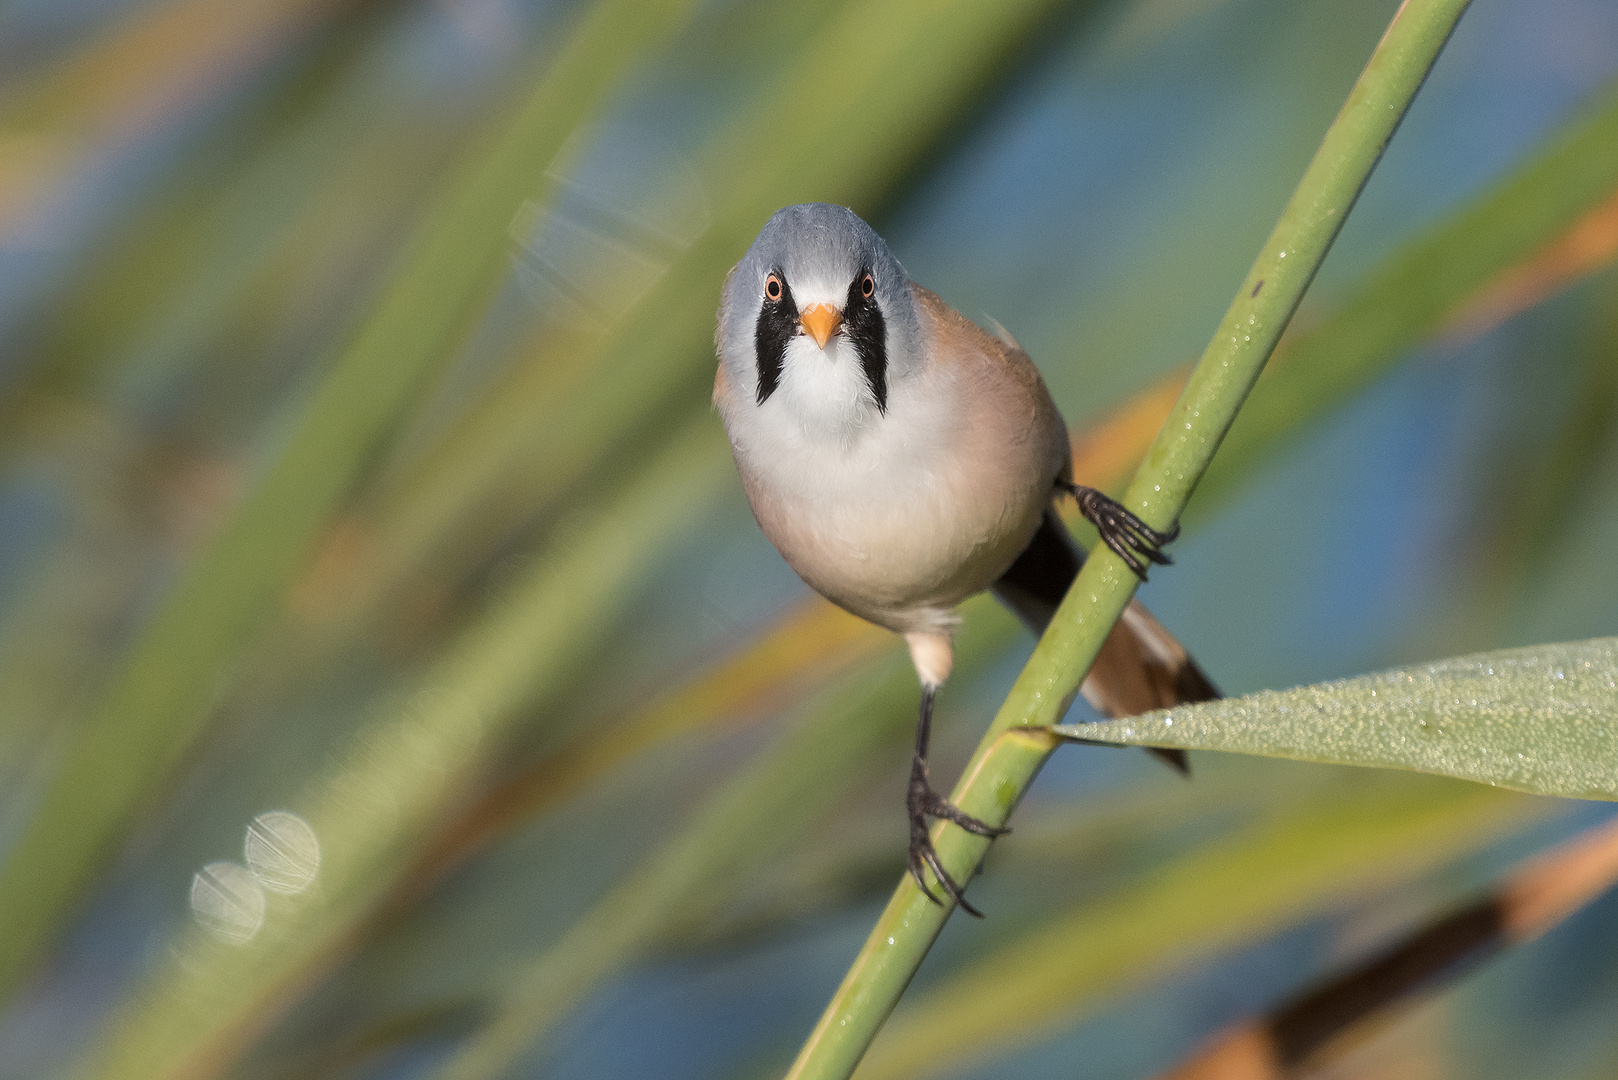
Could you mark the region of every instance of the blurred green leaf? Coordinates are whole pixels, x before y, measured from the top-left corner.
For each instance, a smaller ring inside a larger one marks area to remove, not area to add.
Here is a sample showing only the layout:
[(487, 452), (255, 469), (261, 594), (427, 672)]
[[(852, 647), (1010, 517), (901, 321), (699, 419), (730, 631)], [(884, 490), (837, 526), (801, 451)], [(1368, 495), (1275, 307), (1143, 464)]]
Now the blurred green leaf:
[[(171, 375), (202, 361), (205, 346), (265, 288), (266, 265), (310, 240), (299, 218), (338, 202), (346, 213), (340, 229), (324, 223), (311, 246), (360, 246), (378, 223), (399, 229), (399, 213), (441, 169), (446, 134), (379, 118), (362, 63), (365, 35), (329, 26), (293, 69), (265, 83), (264, 102), (230, 112), (227, 132), (181, 154), (156, 193), (146, 193), (121, 216), (90, 262), (69, 272), (19, 359), (22, 370), (0, 399), (0, 464), (13, 452), (19, 436), (38, 426), (39, 416), (95, 393), (98, 377), (109, 371), (118, 382), (156, 366)], [(137, 20), (85, 54), (77, 54), (53, 82), (90, 81), (109, 102), (76, 102), (70, 115), (49, 120), (51, 128), (108, 127), (128, 139), (130, 118), (101, 119), (102, 109), (183, 113), (196, 104), (193, 96), (160, 92), (161, 102), (146, 101), (149, 85), (175, 75), (176, 52), (218, 46), (225, 56), (186, 58), (179, 70), (202, 59), (212, 78), (236, 78), (278, 54), (263, 38), (262, 17), (240, 21), (210, 5), (183, 0), (141, 10), (155, 25)], [(319, 13), (289, 10), (302, 4), (268, 4), (286, 16), (346, 22), (378, 20), (383, 4), (338, 3)], [(93, 151), (73, 135), (52, 136), (73, 147), (42, 187), (65, 184)], [(385, 259), (380, 267), (346, 268), (346, 284), (370, 291)], [(355, 165), (369, 166), (364, 200), (353, 198)], [(205, 44), (177, 28), (219, 19), (201, 31)], [(96, 70), (116, 72), (108, 79), (93, 78)], [(295, 309), (283, 317), (308, 316)]]
[(1308, 917), (1343, 908), (1372, 891), (1431, 869), (1525, 824), (1554, 805), (1451, 784), (1382, 777), (1304, 806), (1283, 807), (1267, 819), (1160, 867), (1138, 884), (1060, 916), (968, 965), (900, 1008), (860, 1066), (861, 1080), (925, 1076), (1056, 1034), (1114, 995), (1135, 990), (1212, 954), (1237, 947)]
[[(218, 992), (208, 995), (205, 1011), (194, 996), (194, 983), (183, 988), (160, 980), (149, 995), (144, 995), (133, 1011), (142, 1021), (125, 1020), (99, 1060), (113, 1074), (137, 1061), (156, 1068), (155, 1062), (210, 1059), (208, 1048), (222, 1026), (232, 1023), (273, 987), (283, 987), (300, 967), (327, 957), (329, 948), (351, 925), (364, 901), (354, 900), (355, 907), (325, 920), (307, 916), (299, 949), (280, 948), (264, 963), (218, 964)], [(478, 624), (450, 650), (449, 673), (436, 672), (425, 681), (431, 685), (447, 682), (461, 688), (475, 681), (456, 667), (461, 664), (492, 665), (498, 670), (483, 675), (475, 691), (456, 689), (454, 699), (469, 693), (481, 702), (499, 701), (474, 710), (485, 732), (497, 732), (514, 721), (522, 707), (532, 707), (538, 695), (532, 666), (506, 667), (516, 657), (529, 654), (537, 646), (526, 633), (514, 632), (499, 614)], [(390, 782), (411, 793), (411, 805), (419, 808), (448, 795), (436, 779), (406, 775), (414, 765), (389, 759), (377, 761), (362, 753), (359, 763), (329, 780), (334, 787), (373, 787), (378, 775), (393, 774)], [(460, 703), (453, 701), (441, 708), (413, 704), (402, 719), (381, 722), (375, 730), (386, 731), (391, 722), (413, 730), (420, 723), (435, 733), (468, 719)], [(558, 631), (567, 630), (569, 647), (562, 655), (577, 657), (593, 638), (578, 623), (583, 612), (573, 607), (565, 614), (547, 613)], [(922, 35), (921, 46), (937, 46), (940, 34), (964, 51), (978, 52), (982, 43), (969, 38), (961, 26), (925, 23), (932, 35)], [(392, 842), (376, 832), (377, 823), (365, 824), (364, 815), (350, 815), (341, 820), (340, 830), (370, 829), (375, 850), (365, 853), (366, 857), (386, 863), (392, 858)], [(729, 470), (721, 442), (704, 453), (702, 468), (687, 460), (681, 487), (688, 490), (691, 477), (712, 476), (708, 466)], [(633, 580), (632, 568), (647, 566), (656, 548), (653, 544), (634, 556), (622, 555), (619, 576), (622, 581)], [(367, 877), (367, 897), (373, 899), (393, 878), (373, 866)], [(470, 762), (469, 751), (445, 750), (438, 768), (453, 770), (455, 761)], [(548, 581), (560, 572), (541, 556), (531, 573)], [(502, 611), (514, 608), (530, 612), (539, 610), (531, 597), (519, 597), (500, 607)], [(880, 34), (861, 37), (879, 46), (891, 47), (894, 39)], [(706, 340), (712, 304), (702, 305), (702, 336)], [(546, 428), (529, 415), (518, 424), (529, 430)], [(717, 439), (717, 428), (704, 413), (696, 418)], [(683, 308), (674, 320), (681, 325), (695, 325)], [(538, 668), (539, 672), (559, 670), (560, 660)], [(356, 841), (350, 856), (357, 861), (364, 846)], [(804, 78), (822, 79), (824, 73), (805, 69)], [(872, 8), (860, 8), (863, 18), (875, 17)], [(409, 742), (420, 738), (406, 731), (399, 737)], [(598, 554), (603, 558), (614, 549), (604, 544)], [(936, 53), (927, 53), (930, 64), (941, 63)], [(192, 1032), (181, 1034), (181, 1016)], [(756, 160), (757, 146), (750, 146), (750, 160)], [(328, 892), (342, 889), (328, 879)], [(824, 48), (824, 38), (816, 38), (814, 48)], [(773, 201), (774, 196), (759, 192), (756, 197)], [(914, 137), (914, 126), (905, 125), (907, 136)], [(795, 148), (800, 145), (796, 137), (786, 141)], [(572, 422), (575, 414), (568, 412), (561, 418)], [(429, 302), (426, 296), (416, 297), (423, 306)], [(322, 836), (332, 826), (323, 821)], [(733, 258), (735, 252), (725, 251), (724, 259)], [(437, 690), (425, 695), (435, 700)], [(849, 62), (843, 49), (841, 62)], [(387, 741), (377, 736), (377, 746)]]
[(1556, 550), (1559, 532), (1566, 527), (1569, 512), (1586, 499), (1600, 477), (1602, 461), (1618, 431), (1618, 272), (1602, 275), (1595, 303), (1600, 313), (1574, 349), (1571, 406), (1553, 433), (1543, 465), (1530, 473), (1532, 482), (1520, 492), (1524, 500), (1517, 514), (1522, 532), (1521, 546), (1536, 551)]
[[(1355, 287), (1347, 300), (1320, 323), (1287, 339), (1226, 437), (1200, 488), (1193, 512), (1249, 475), (1282, 443), (1304, 431), (1313, 417), (1346, 401), (1392, 367), (1408, 350), (1439, 332), (1500, 275), (1537, 252), (1618, 191), (1618, 80), (1614, 80), (1508, 175), (1408, 243)], [(1515, 310), (1466, 310), (1471, 332)]]
[[(656, 548), (673, 524), (692, 520), (693, 496), (717, 477), (697, 460), (721, 436), (702, 423), (652, 470), (634, 482), (599, 519), (580, 526), (559, 557), (546, 558), (451, 655), (390, 704), (340, 764), (291, 805), (305, 815), (323, 843), (319, 897), (297, 898), (272, 911), (257, 939), (231, 950), (197, 939), (183, 943), (186, 965), (156, 972), (78, 1075), (113, 1078), (135, 1075), (213, 1076), (247, 1049), (231, 1033), (252, 1026), (258, 1011), (300, 992), (335, 960), (403, 871), (416, 838), (434, 833), (437, 819), (520, 715), (513, 703), (533, 699), (577, 658), (596, 646), (609, 615), (634, 582), (619, 571), (631, 549)], [(879, 745), (902, 738), (914, 714), (916, 683), (903, 655), (895, 650), (875, 669), (838, 688), (815, 711), (816, 721), (790, 731), (758, 762), (727, 782), (692, 822), (516, 978), (523, 1025), (555, 1019), (557, 1000), (570, 1001), (674, 920), (688, 919), (709, 888), (722, 897), (725, 877), (787, 850), (784, 841), (839, 795)], [(985, 612), (977, 633), (963, 636), (962, 665), (983, 664), (1012, 617)]]
[(271, 0), (250, 6), (222, 6), (203, 0), (161, 0), (121, 11), (111, 27), (59, 61), (25, 73), (0, 96), (0, 123), (72, 130), (81, 135), (132, 135), (170, 121), (228, 81), (283, 58), (289, 44), (361, 6), (364, 0)]
[(376, 540), (335, 582), (315, 623), (317, 633), (339, 640), (351, 634), (428, 559), (436, 557), (464, 569), (607, 460), (645, 443), (674, 417), (707, 409), (712, 380), (714, 307), (725, 275), (772, 212), (796, 201), (832, 201), (861, 207), (889, 199), (910, 168), (957, 127), (981, 91), (1063, 6), (1054, 0), (1021, 0), (993, 5), (949, 2), (918, 19), (909, 0), (844, 3), (825, 20), (744, 108), (697, 152), (695, 169), (713, 213), (711, 223), (638, 302), (606, 331), (550, 330), (454, 426), (426, 457), (400, 472), (377, 498), (366, 527)]
[[(879, 667), (892, 673), (893, 698), (867, 699), (857, 712), (856, 686), (876, 687), (878, 664), (862, 664), (854, 680), (812, 698), (784, 724), (814, 728), (817, 762), (825, 738), (855, 742), (849, 775), (834, 778), (835, 798), (823, 813), (824, 795), (811, 793), (807, 830), (792, 809), (775, 821), (778, 833), (761, 846), (743, 839), (729, 866), (666, 910), (628, 962), (655, 969), (670, 962), (702, 964), (716, 952), (738, 956), (763, 941), (795, 936), (816, 922), (881, 897), (903, 867), (902, 818), (894, 793), (902, 791), (908, 763), (902, 750), (914, 719), (915, 686), (897, 649)], [(366, 956), (327, 987), (248, 1064), (244, 1077), (328, 1076), (331, 1063), (359, 1044), (420, 1038), (409, 1026), (411, 1016), (467, 1018), (529, 958), (512, 957), (509, 923), (493, 921), (491, 911), (510, 911), (513, 923), (531, 923), (533, 911), (550, 909), (533, 885), (547, 871), (509, 848), (498, 858), (511, 868), (491, 874), (489, 864), (456, 881), (454, 904), (429, 904), (419, 916), (390, 927)], [(1094, 898), (1137, 881), (1147, 868), (1261, 812), (1315, 798), (1322, 790), (1320, 770), (1266, 770), (1264, 785), (1252, 782), (1263, 763), (1233, 756), (1224, 768), (1199, 769), (1195, 785), (1164, 774), (1157, 783), (1121, 786), (1089, 800), (1050, 802), (1023, 811), (1014, 842), (996, 851), (993, 876), (981, 882), (994, 917), (979, 933), (955, 943), (970, 949), (1042, 923), (1050, 914), (1049, 897)], [(970, 746), (969, 714), (941, 717), (945, 752)], [(354, 1025), (335, 1032), (322, 1022), (321, 1000), (350, 1002)], [(784, 730), (760, 759), (798, 753), (801, 745)], [(573, 988), (586, 997), (618, 967), (606, 965)], [(823, 713), (850, 707), (847, 732), (822, 725)], [(546, 829), (578, 829), (579, 816), (569, 815)], [(1361, 771), (1335, 770), (1334, 778), (1363, 782)], [(884, 729), (879, 741), (868, 741), (872, 724)], [(712, 811), (705, 809), (686, 823), (687, 830)]]
[[(694, 912), (726, 894), (729, 878), (789, 852), (793, 836), (827, 811), (884, 747), (902, 740), (913, 724), (918, 695), (914, 672), (904, 654), (894, 647), (874, 670), (835, 690), (811, 709), (811, 721), (781, 735), (769, 750), (716, 793), (683, 830), (571, 927), (559, 943), (524, 965), (500, 1000), (494, 1015), (443, 1070), (442, 1080), (469, 1080), (499, 1076), (599, 980), (620, 968), (664, 930), (691, 920)], [(1005, 610), (981, 604), (980, 616), (964, 627), (957, 643), (957, 670), (965, 676), (989, 662), (1015, 621)]]
[(374, 708), (375, 718), (326, 772), (288, 805), (311, 825), (321, 847), (319, 889), (272, 905), (261, 932), (245, 945), (221, 945), (197, 931), (179, 945), (185, 964), (158, 967), (136, 992), (77, 1074), (100, 1077), (213, 1075), (249, 1048), (234, 1033), (253, 1026), (258, 1012), (300, 991), (330, 965), (407, 864), (420, 839), (429, 835), (532, 703), (545, 700), (602, 642), (623, 606), (655, 565), (654, 554), (696, 520), (725, 475), (722, 436), (709, 422), (694, 423), (592, 514), (578, 520), (514, 579), (487, 613), (437, 662)]
[(1061, 725), (1053, 729), (1065, 736), (1090, 742), (1215, 750), (1320, 762), (1415, 770), (1542, 794), (1587, 799), (1618, 800), (1618, 637), (1475, 654), (1284, 691), (1271, 691), (1091, 724)]
[(468, 310), (505, 271), (506, 228), (517, 205), (578, 123), (614, 89), (619, 74), (682, 22), (691, 0), (649, 4), (607, 0), (588, 10), (560, 56), (544, 67), (529, 98), (494, 145), (474, 157), (433, 208), (373, 313), (305, 407), (274, 463), (154, 615), (121, 671), (76, 733), (47, 792), (0, 873), (0, 994), (24, 977), (95, 874), (102, 857), (166, 778), (203, 727), (222, 676), (271, 611), (323, 525), (441, 363)]
[[(1511, 402), (1511, 411), (1492, 425), (1489, 441), (1473, 458), (1479, 476), (1460, 497), (1466, 512), (1438, 542), (1454, 553), (1443, 572), (1456, 597), (1435, 620), (1447, 628), (1425, 635), (1415, 651), (1455, 652), (1474, 647), (1529, 643), (1557, 634), (1567, 636), (1607, 629), (1607, 619), (1577, 620), (1540, 629), (1535, 610), (1568, 611), (1556, 601), (1556, 591), (1571, 586), (1587, 595), (1589, 608), (1598, 611), (1604, 598), (1618, 595), (1604, 546), (1590, 536), (1590, 524), (1610, 502), (1607, 491), (1618, 425), (1618, 267), (1609, 267), (1575, 294), (1561, 298), (1524, 319), (1518, 333), (1525, 339), (1542, 339), (1561, 330), (1567, 343), (1547, 351), (1545, 362), (1496, 375), (1497, 392)], [(1618, 248), (1618, 200), (1615, 196), (1606, 215), (1613, 245)], [(1589, 243), (1587, 226), (1568, 237), (1572, 242)]]
[(1280, 1080), (1284, 1077), (1329, 1075), (1336, 1062), (1380, 1029), (1405, 1022), (1448, 983), (1504, 950), (1523, 946), (1566, 920), (1611, 889), (1618, 878), (1618, 820), (1610, 818), (1548, 852), (1534, 857), (1473, 898), (1452, 902), (1393, 944), (1270, 1007), (1264, 1015), (1228, 1026), (1160, 1080)]

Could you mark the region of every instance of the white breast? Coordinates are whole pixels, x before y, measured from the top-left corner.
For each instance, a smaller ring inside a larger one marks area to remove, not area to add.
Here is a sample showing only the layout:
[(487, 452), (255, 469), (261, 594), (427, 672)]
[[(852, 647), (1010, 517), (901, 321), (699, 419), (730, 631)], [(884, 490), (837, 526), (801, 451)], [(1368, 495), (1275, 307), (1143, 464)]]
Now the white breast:
[(1051, 493), (1047, 464), (1013, 442), (997, 445), (973, 411), (968, 396), (980, 388), (957, 367), (927, 363), (889, 383), (887, 413), (878, 412), (853, 351), (844, 338), (833, 338), (824, 354), (806, 337), (789, 344), (777, 390), (764, 402), (720, 399), (720, 406), (754, 512), (764, 532), (801, 577), (823, 595), (856, 614), (899, 631), (948, 626), (952, 606), (991, 583), (1025, 546)]

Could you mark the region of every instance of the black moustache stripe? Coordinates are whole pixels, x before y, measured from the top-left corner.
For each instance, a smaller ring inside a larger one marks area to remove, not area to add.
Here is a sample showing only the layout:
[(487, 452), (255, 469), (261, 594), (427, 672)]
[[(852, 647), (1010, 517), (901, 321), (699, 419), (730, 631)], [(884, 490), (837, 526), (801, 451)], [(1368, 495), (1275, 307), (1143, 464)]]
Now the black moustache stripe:
[(789, 286), (781, 272), (776, 270), (775, 275), (782, 285), (782, 296), (776, 301), (766, 295), (757, 319), (755, 330), (755, 348), (758, 371), (756, 401), (762, 405), (778, 386), (787, 344), (798, 331), (799, 314)]
[(862, 367), (871, 392), (880, 412), (885, 414), (887, 395), (886, 373), (887, 365), (885, 338), (885, 322), (874, 295), (867, 297), (863, 295), (862, 284), (870, 268), (862, 268), (851, 285), (844, 311), (844, 329), (860, 358)]

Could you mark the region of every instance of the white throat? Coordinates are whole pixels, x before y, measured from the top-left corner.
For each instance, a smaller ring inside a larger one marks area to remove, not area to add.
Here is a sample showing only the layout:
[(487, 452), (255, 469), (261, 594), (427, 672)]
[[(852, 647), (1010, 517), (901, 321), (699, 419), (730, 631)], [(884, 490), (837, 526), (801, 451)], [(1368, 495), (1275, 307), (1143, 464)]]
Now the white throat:
[(833, 335), (822, 351), (809, 336), (800, 334), (788, 342), (776, 391), (762, 406), (763, 411), (777, 413), (777, 421), (795, 424), (805, 441), (814, 444), (835, 444), (846, 447), (857, 441), (863, 431), (882, 419), (856, 351), (846, 335)]
[(817, 528), (836, 533), (845, 514), (861, 517), (877, 506), (890, 508), (912, 498), (928, 498), (942, 478), (941, 464), (950, 460), (960, 421), (960, 400), (953, 380), (946, 377), (902, 376), (889, 382), (886, 414), (878, 410), (852, 344), (842, 336), (829, 339), (824, 353), (807, 337), (794, 338), (787, 347), (778, 388), (761, 404), (738, 396), (721, 405), (739, 463), (761, 491), (809, 510)]

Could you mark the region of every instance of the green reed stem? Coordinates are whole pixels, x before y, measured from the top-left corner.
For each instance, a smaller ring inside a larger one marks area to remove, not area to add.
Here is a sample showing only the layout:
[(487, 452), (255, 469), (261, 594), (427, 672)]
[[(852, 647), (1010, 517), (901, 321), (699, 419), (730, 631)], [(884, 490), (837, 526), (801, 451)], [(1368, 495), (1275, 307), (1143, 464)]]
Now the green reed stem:
[[(1406, 0), (1363, 70), (1127, 491), (1125, 503), (1155, 528), (1168, 528), (1177, 520), (1270, 355), (1392, 135), (1470, 0)], [(1086, 564), (999, 711), (951, 797), (964, 811), (996, 825), (1005, 822), (1058, 741), (1044, 729), (1063, 718), (1106, 637), (1134, 594), (1137, 581), (1120, 559), (1100, 546)], [(904, 878), (788, 1074), (790, 1080), (831, 1080), (850, 1076), (926, 955), (953, 908), (932, 904), (909, 877)], [(990, 841), (940, 823), (933, 835), (946, 870), (959, 881), (972, 876)]]

